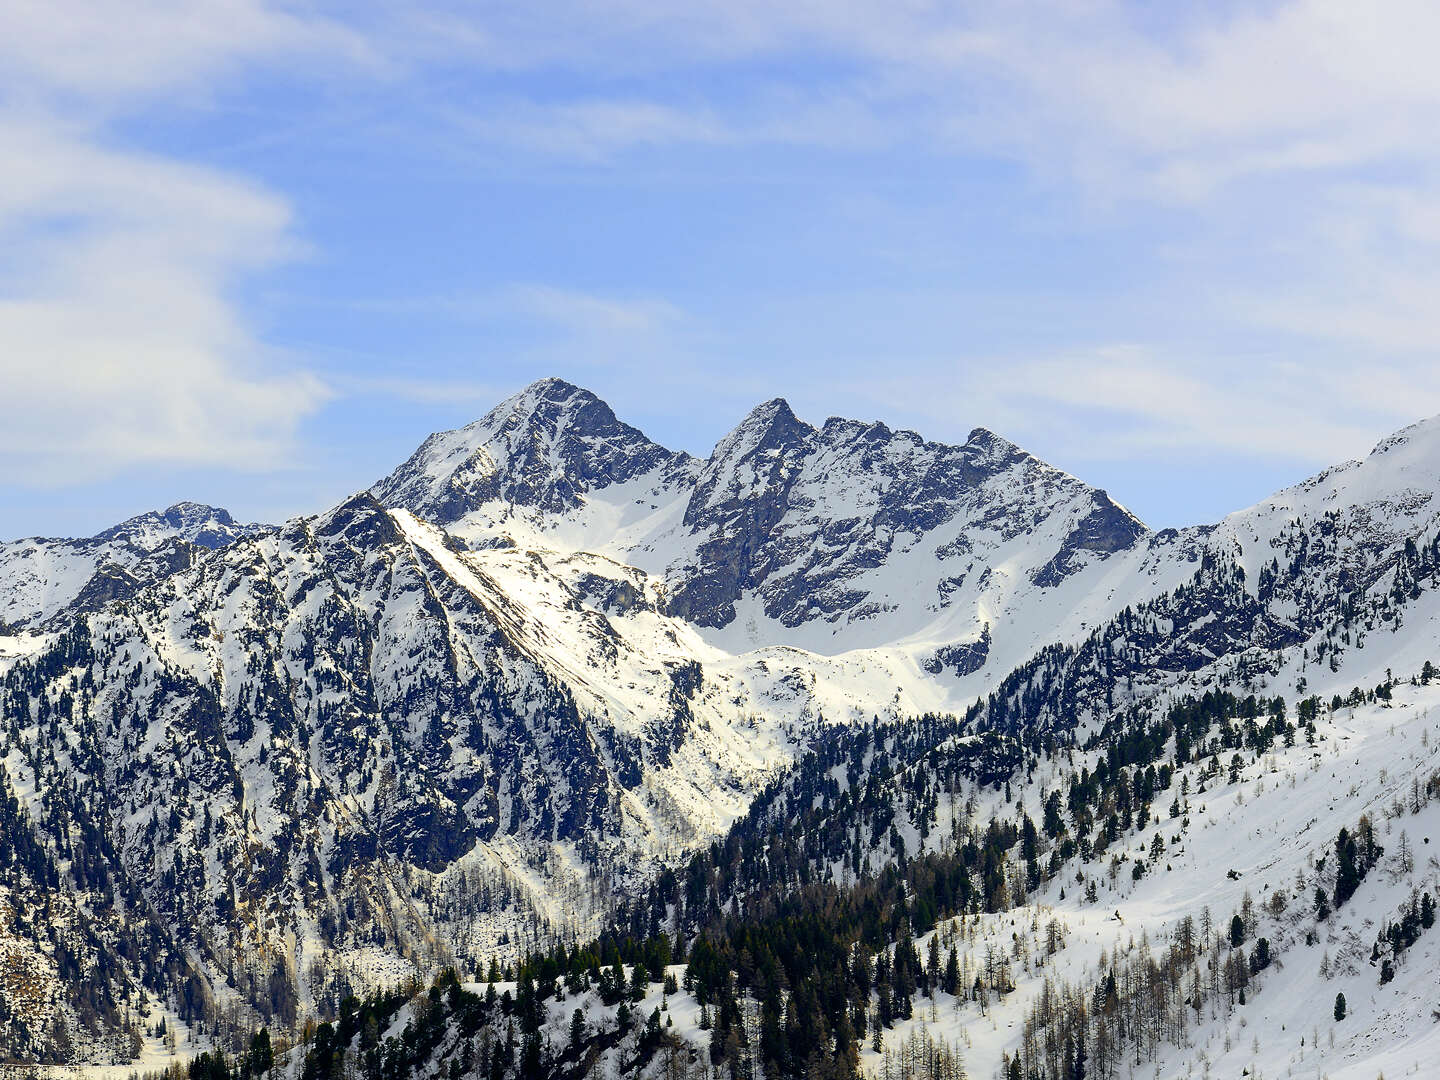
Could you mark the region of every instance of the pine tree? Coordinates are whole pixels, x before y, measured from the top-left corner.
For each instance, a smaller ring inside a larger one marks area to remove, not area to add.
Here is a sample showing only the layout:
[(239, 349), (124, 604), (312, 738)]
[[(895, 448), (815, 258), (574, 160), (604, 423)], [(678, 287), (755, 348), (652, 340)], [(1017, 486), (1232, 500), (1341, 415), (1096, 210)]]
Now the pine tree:
[(1342, 828), (1337, 836), (1336, 847), (1337, 868), (1334, 892), (1334, 903), (1337, 909), (1341, 906), (1354, 894), (1360, 879), (1360, 874), (1357, 864), (1357, 846), (1347, 830)]
[(1334, 1019), (1338, 1022), (1343, 1020), (1346, 1015), (1346, 1000), (1343, 993), (1337, 993), (1334, 1006)]
[(263, 1028), (252, 1038), (248, 1059), (249, 1072), (253, 1076), (260, 1076), (269, 1071), (273, 1064), (273, 1049), (268, 1029)]

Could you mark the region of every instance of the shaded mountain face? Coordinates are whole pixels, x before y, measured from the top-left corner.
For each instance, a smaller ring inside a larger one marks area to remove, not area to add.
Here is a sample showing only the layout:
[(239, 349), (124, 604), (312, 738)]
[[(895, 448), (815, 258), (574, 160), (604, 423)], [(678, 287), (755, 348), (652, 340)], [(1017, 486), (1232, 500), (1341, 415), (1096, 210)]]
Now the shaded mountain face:
[[(939, 561), (992, 550), (1021, 536), (1036, 536), (1035, 554), (1045, 555), (1031, 579), (1040, 586), (1056, 585), (1084, 562), (1084, 553), (1103, 556), (1132, 547), (1146, 532), (1143, 525), (1104, 494), (1035, 459), (991, 432), (977, 428), (961, 447), (928, 442), (909, 431), (894, 432), (884, 425), (831, 418), (819, 430), (799, 421), (782, 399), (761, 405), (719, 443), (699, 475), (684, 514), (694, 562), (674, 569), (672, 611), (702, 626), (724, 627), (736, 617), (736, 602), (753, 593), (767, 616), (790, 628), (809, 621), (866, 618), (913, 598), (914, 586), (933, 589), (933, 567)], [(893, 557), (918, 551), (935, 553), (910, 581), (883, 582), (879, 573)], [(944, 551), (928, 541), (943, 537)]]

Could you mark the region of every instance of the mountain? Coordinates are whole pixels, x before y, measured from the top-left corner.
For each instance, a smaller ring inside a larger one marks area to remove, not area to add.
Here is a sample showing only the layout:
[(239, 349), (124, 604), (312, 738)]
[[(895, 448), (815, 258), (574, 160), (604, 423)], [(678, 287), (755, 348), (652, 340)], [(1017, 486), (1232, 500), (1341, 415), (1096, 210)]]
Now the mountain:
[[(732, 653), (777, 643), (829, 654), (888, 644), (981, 639), (989, 623), (1025, 624), (1019, 608), (1056, 606), (1050, 591), (1149, 535), (1142, 524), (1108, 497), (980, 428), (961, 446), (944, 446), (882, 424), (830, 419), (819, 430), (798, 420), (782, 399), (760, 405), (719, 442), (705, 463), (660, 447), (623, 423), (590, 393), (554, 379), (536, 383), (466, 428), (431, 436), (405, 464), (371, 490), (383, 505), (408, 509), (476, 547), (514, 544), (547, 556), (589, 552), (640, 569), (665, 590), (665, 611), (701, 629), (708, 640)], [(1014, 645), (1015, 660), (1040, 644), (1031, 635)]]
[(140, 589), (191, 563), (203, 551), (214, 550), (262, 531), (266, 526), (236, 523), (225, 509), (184, 501), (163, 510), (138, 515), (86, 539), (30, 538), (0, 543), (0, 626), (29, 627), (57, 621), (71, 613), (94, 611), (110, 601), (135, 595)]
[[(695, 1075), (977, 1077), (1189, 1076), (1208, 1067), (1217, 1075), (1427, 1075), (1440, 1041), (1433, 1015), (1434, 971), (1440, 952), (1434, 867), (1417, 855), (1440, 822), (1440, 773), (1416, 755), (1434, 736), (1435, 686), (1390, 684), (1371, 697), (1287, 719), (1272, 701), (1212, 695), (1182, 700), (1148, 727), (1057, 754), (1000, 737), (976, 738), (925, 722), (856, 730), (821, 748), (763, 796), (742, 824), (667, 879), (595, 943), (532, 953), (521, 966), (466, 984), (441, 974), (431, 991), (363, 1003), (293, 1062), (321, 1080), (340, 1077), (340, 1058), (366, 1053), (363, 1026), (378, 1013), (383, 1027), (403, 1032), (387, 1062), (401, 1078), (478, 1070), (526, 1075)], [(987, 772), (996, 764), (1009, 772), (999, 784)]]
[[(830, 419), (820, 430), (800, 422), (782, 399), (761, 405), (719, 443), (698, 476), (684, 513), (685, 547), (669, 571), (675, 613), (704, 627), (725, 627), (734, 621), (740, 606), (788, 628), (819, 622), (847, 626), (884, 617), (923, 588), (931, 612), (943, 610), (964, 594), (964, 573), (994, 568), (1004, 547), (1025, 536), (1027, 553), (1041, 564), (1023, 567), (1031, 583), (1043, 589), (1058, 584), (1088, 562), (1131, 547), (1145, 532), (1144, 526), (1105, 495), (1048, 466), (990, 432), (977, 428), (962, 447), (928, 443), (912, 432), (893, 432), (882, 424)], [(964, 560), (965, 572), (940, 578), (934, 566)]]
[[(697, 929), (775, 888), (868, 887), (956, 827), (917, 813), (939, 796), (1013, 822), (1015, 786), (1038, 821), (1049, 790), (1071, 790), (1080, 770), (1133, 753), (1132, 737), (1182, 701), (1224, 692), (1242, 700), (1333, 698), (1407, 677), (1431, 658), (1440, 556), (1440, 421), (1424, 421), (1384, 441), (1363, 461), (1344, 464), (1212, 525), (1153, 533), (1111, 498), (980, 427), (957, 447), (867, 421), (804, 422), (780, 399), (759, 405), (702, 460), (656, 445), (587, 390), (545, 379), (464, 428), (431, 436), (390, 476), (324, 513), (261, 529), (194, 503), (134, 519), (87, 541), (19, 541), (0, 550), (0, 793), (12, 832), (32, 839), (0, 849), (0, 945), (44, 992), (3, 1044), (19, 1059), (107, 1060), (154, 1035), (134, 1015), (167, 1016), (203, 1043), (334, 1013), (345, 995), (456, 965), (464, 972), (627, 921), (640, 939), (669, 918)], [(965, 871), (976, 879), (1027, 873), (1018, 834)], [(1095, 874), (1072, 824), (1076, 848), (1039, 872), (1053, 908), (1062, 877)], [(12, 912), (48, 905), (73, 932), (62, 943)], [(1026, 883), (990, 915), (1043, 903)], [(735, 861), (704, 863), (717, 840)], [(152, 1011), (126, 1016), (142, 987)], [(682, 880), (704, 903), (676, 902)], [(877, 720), (894, 750), (877, 751)]]

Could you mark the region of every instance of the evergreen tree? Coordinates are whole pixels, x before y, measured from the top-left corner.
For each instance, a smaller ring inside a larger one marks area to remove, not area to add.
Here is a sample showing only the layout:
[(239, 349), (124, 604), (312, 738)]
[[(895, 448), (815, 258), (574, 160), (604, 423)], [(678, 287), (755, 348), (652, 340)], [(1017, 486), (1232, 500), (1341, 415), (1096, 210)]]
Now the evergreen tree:
[(268, 1072), (273, 1064), (273, 1049), (268, 1029), (263, 1028), (252, 1038), (247, 1062), (250, 1075), (255, 1076), (261, 1076)]
[(1357, 846), (1347, 829), (1342, 827), (1337, 837), (1335, 852), (1337, 861), (1336, 882), (1334, 890), (1334, 903), (1338, 909), (1354, 894), (1360, 879), (1360, 873), (1357, 864)]

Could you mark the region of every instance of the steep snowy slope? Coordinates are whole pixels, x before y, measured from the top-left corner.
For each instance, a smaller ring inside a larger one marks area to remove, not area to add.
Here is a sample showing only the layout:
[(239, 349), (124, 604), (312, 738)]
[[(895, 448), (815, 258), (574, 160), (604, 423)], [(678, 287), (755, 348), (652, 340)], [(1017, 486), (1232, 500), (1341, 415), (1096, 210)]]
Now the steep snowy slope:
[[(1089, 1019), (1092, 1066), (1097, 1020), (1108, 1020), (1113, 1064), (1134, 1064), (1136, 1077), (1169, 1077), (1201, 1074), (1372, 1076), (1426, 1074), (1440, 1040), (1435, 1018), (1440, 931), (1419, 927), (1419, 940), (1403, 953), (1386, 943), (1385, 933), (1424, 892), (1440, 901), (1440, 866), (1430, 851), (1440, 836), (1440, 696), (1433, 687), (1400, 686), (1390, 700), (1318, 714), (1314, 739), (1260, 753), (1240, 746), (1238, 768), (1226, 748), (1223, 771), (1202, 764), (1177, 770), (1156, 804), (1175, 799), (1182, 812), (1173, 818), (1160, 810), (1098, 859), (1059, 871), (1016, 909), (941, 927), (946, 949), (957, 944), (963, 969), (983, 972), (987, 952), (1004, 954), (1014, 990), (993, 996), (985, 1009), (969, 996), (935, 992), (936, 1003), (885, 1034), (885, 1047), (899, 1047), (913, 1031), (959, 1046), (973, 1075), (992, 1075), (1006, 1053), (1034, 1065), (1063, 1058), (1062, 1002), (1077, 990), (1089, 1002), (1112, 970), (1118, 973), (1120, 1002), (1112, 1014), (1096, 1006)], [(1369, 819), (1382, 852), (1351, 897), (1317, 918), (1316, 889), (1335, 898), (1336, 837)], [(981, 793), (978, 813), (1043, 820), (1045, 792), (1066, 789), (1067, 776), (1096, 765), (1089, 755), (1076, 755), (1074, 766), (1046, 761), (1018, 790), (1013, 807)], [(1336, 993), (1344, 993), (1348, 1010), (1343, 1022), (1333, 1016)], [(1395, 980), (1381, 984), (1382, 960), (1394, 964)], [(1242, 980), (1226, 966), (1237, 956), (1247, 969)], [(1138, 1005), (1125, 997), (1128, 992), (1159, 997)], [(1235, 915), (1243, 920), (1238, 946), (1232, 936)], [(1261, 937), (1269, 960), (1254, 959)], [(924, 956), (929, 934), (916, 942)]]
[[(1101, 720), (1174, 685), (1269, 686), (1288, 694), (1331, 693), (1381, 681), (1387, 670), (1415, 669), (1431, 656), (1437, 631), (1435, 589), (1440, 573), (1440, 424), (1428, 420), (1382, 442), (1365, 460), (1340, 466), (1185, 538), (1202, 552), (1197, 568), (1175, 588), (1148, 599), (1131, 583), (1132, 602), (1081, 640), (1048, 646), (989, 689), (986, 721), (1010, 728), (1068, 726), (1087, 718)], [(1153, 560), (1164, 533), (1144, 558)], [(1179, 564), (1157, 564), (1162, 576)]]

